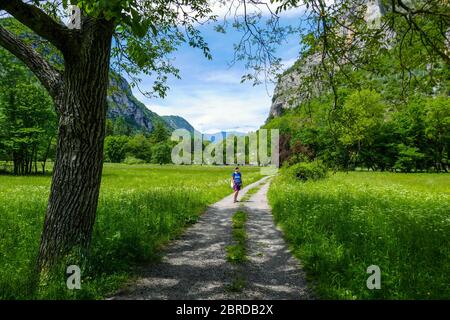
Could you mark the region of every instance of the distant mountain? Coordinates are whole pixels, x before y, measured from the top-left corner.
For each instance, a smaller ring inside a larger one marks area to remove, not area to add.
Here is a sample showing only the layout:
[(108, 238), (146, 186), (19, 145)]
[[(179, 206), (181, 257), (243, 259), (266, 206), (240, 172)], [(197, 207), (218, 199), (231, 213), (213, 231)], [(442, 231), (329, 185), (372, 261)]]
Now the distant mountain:
[(194, 133), (195, 131), (194, 127), (185, 119), (179, 116), (171, 115), (167, 116), (161, 116), (161, 118), (165, 121), (168, 126), (174, 130), (179, 129), (185, 129), (189, 131), (190, 133)]
[(129, 132), (138, 132), (149, 133), (153, 131), (158, 122), (159, 123), (163, 124), (170, 132), (179, 128), (184, 128), (193, 133), (194, 129), (188, 121), (181, 117), (177, 116), (166, 116), (162, 117), (150, 110), (132, 94), (131, 88), (126, 79), (120, 76), (111, 77), (109, 91), (107, 99), (108, 105), (107, 117), (114, 122), (119, 121), (123, 123), (127, 127)]
[[(107, 114), (107, 118), (114, 123), (120, 123), (121, 132), (132, 133), (142, 132), (143, 133), (149, 133), (153, 131), (157, 123), (161, 123), (171, 132), (176, 129), (181, 127), (193, 131), (194, 129), (186, 120), (178, 116), (170, 116), (165, 119), (149, 109), (133, 95), (131, 88), (126, 79), (114, 72), (110, 78), (110, 82), (107, 99), (108, 107)], [(30, 41), (33, 47), (38, 47), (41, 43), (39, 36), (33, 33), (25, 33), (20, 36)], [(41, 49), (48, 58), (59, 64), (62, 64), (63, 59), (44, 46)], [(11, 18), (0, 18), (0, 26), (8, 26), (17, 22)]]
[(107, 114), (108, 118), (114, 121), (122, 118), (129, 127), (135, 131), (152, 132), (157, 122), (166, 123), (160, 116), (146, 108), (146, 106), (135, 98), (127, 81), (122, 76), (117, 79), (111, 76), (110, 84), (110, 88), (107, 100), (108, 102), (108, 110)]

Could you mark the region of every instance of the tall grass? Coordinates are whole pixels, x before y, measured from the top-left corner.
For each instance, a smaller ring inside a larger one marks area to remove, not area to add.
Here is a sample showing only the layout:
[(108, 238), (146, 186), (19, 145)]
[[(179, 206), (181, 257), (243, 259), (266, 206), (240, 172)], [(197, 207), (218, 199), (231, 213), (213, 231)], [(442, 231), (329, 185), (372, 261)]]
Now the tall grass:
[[(61, 279), (42, 284), (37, 291), (31, 291), (31, 281), (49, 192), (50, 176), (17, 177), (4, 175), (0, 176), (0, 299), (33, 299), (37, 298), (60, 299), (74, 298), (91, 299), (101, 298), (117, 289), (132, 275), (137, 265), (157, 260), (161, 252), (162, 245), (182, 232), (186, 226), (195, 222), (208, 204), (212, 203), (233, 191), (229, 188), (230, 168), (222, 167), (188, 166), (117, 165), (105, 164), (100, 196), (90, 254), (82, 271), (82, 290), (68, 290), (65, 283), (65, 270), (61, 270)], [(243, 167), (243, 176), (246, 183), (254, 182), (260, 177), (258, 169)]]
[(226, 287), (226, 291), (237, 293), (242, 292), (247, 283), (245, 275), (245, 263), (247, 260), (247, 235), (246, 231), (247, 213), (239, 209), (232, 217), (232, 232), (233, 244), (226, 247), (227, 255), (227, 261), (234, 264), (232, 280)]
[(246, 239), (247, 237), (245, 228), (245, 224), (247, 220), (247, 214), (243, 211), (239, 210), (233, 215), (232, 220), (232, 236), (234, 244), (230, 245), (226, 247), (227, 255), (227, 260), (232, 263), (240, 264), (245, 262), (247, 260), (246, 253)]
[[(322, 298), (345, 299), (450, 299), (450, 174), (405, 174), (362, 172), (338, 173), (323, 181), (300, 183), (282, 175), (276, 178), (269, 191), (269, 198), (275, 219), (282, 229), (295, 254), (302, 262), (318, 296)], [(369, 276), (366, 271), (369, 265), (378, 265), (381, 270), (381, 290), (369, 290), (366, 285), (366, 281)]]

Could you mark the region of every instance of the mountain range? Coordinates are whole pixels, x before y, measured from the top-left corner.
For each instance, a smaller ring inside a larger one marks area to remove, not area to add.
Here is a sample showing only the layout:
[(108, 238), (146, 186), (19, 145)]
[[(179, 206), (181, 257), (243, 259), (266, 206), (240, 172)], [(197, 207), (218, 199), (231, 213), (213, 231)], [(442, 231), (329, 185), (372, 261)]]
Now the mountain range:
[[(131, 88), (126, 79), (116, 74), (111, 77), (109, 91), (107, 100), (108, 102), (108, 108), (107, 117), (114, 122), (119, 120), (125, 123), (130, 132), (137, 132), (150, 133), (154, 130), (155, 126), (159, 123), (163, 124), (170, 132), (177, 129), (185, 129), (192, 133), (200, 134), (187, 120), (180, 116), (174, 115), (167, 115), (161, 116), (149, 109), (133, 95)], [(247, 133), (232, 131), (223, 131), (210, 134), (203, 134), (203, 139), (213, 142), (219, 142), (227, 135), (243, 136)]]
[(136, 132), (151, 133), (158, 123), (162, 124), (171, 132), (176, 129), (185, 129), (193, 133), (195, 130), (191, 124), (185, 119), (179, 116), (173, 115), (165, 116), (161, 116), (149, 109), (133, 95), (131, 88), (126, 79), (118, 75), (116, 75), (111, 77), (109, 90), (107, 99), (108, 105), (107, 117), (114, 122), (120, 120), (126, 124), (130, 132)]

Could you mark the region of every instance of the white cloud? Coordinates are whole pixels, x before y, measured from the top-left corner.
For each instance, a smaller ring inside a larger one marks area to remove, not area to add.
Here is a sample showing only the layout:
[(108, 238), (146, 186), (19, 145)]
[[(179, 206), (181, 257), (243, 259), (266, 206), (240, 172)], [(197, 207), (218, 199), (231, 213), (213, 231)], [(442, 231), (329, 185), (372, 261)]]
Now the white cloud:
[(203, 133), (214, 133), (220, 131), (237, 131), (246, 132), (253, 131), (259, 128), (267, 118), (271, 102), (271, 97), (267, 95), (264, 88), (259, 87), (254, 90), (250, 89), (243, 92), (222, 92), (214, 90), (200, 90), (192, 92), (172, 92), (172, 96), (166, 104), (148, 104), (147, 107), (151, 110), (161, 115), (178, 115), (183, 117), (191, 123), (195, 128)]
[[(181, 81), (169, 78), (169, 84), (170, 89), (164, 99), (149, 100), (145, 98), (135, 88), (133, 92), (137, 98), (145, 103), (149, 109), (161, 115), (175, 115), (182, 116), (198, 130), (204, 133), (213, 133), (221, 131), (236, 131), (247, 132), (256, 130), (264, 123), (268, 116), (271, 104), (273, 84), (269, 84), (267, 88), (263, 85), (254, 87), (248, 83), (240, 84), (242, 75), (247, 73), (242, 62), (238, 62), (232, 69), (227, 68), (228, 64), (234, 53), (233, 44), (240, 39), (240, 34), (235, 30), (231, 30), (225, 35), (213, 31), (212, 26), (206, 26), (204, 31), (208, 37), (206, 39), (210, 45), (214, 57), (213, 61), (206, 61), (199, 53), (183, 47), (176, 53), (176, 66), (180, 68)], [(283, 59), (284, 68), (280, 72), (292, 65), (295, 61), (299, 51), (299, 42), (295, 35), (286, 40), (288, 41), (280, 48), (279, 56)], [(221, 16), (225, 15), (227, 7), (214, 6), (214, 14)], [(304, 10), (296, 9), (282, 14), (294, 17), (302, 15)], [(148, 77), (143, 77), (141, 88), (150, 88), (152, 84)]]
[(201, 77), (203, 81), (208, 81), (209, 83), (224, 84), (239, 84), (241, 81), (242, 74), (237, 71), (227, 70), (218, 70), (216, 71), (207, 73)]

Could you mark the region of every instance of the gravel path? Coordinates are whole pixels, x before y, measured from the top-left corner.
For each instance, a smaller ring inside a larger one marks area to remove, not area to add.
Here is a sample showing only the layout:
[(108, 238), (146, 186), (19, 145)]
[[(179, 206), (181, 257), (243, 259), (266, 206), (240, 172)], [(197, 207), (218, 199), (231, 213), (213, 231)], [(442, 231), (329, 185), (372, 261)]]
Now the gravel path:
[[(283, 240), (281, 233), (275, 228), (267, 201), (266, 195), (268, 187), (267, 178), (264, 178), (244, 188), (240, 196), (244, 195), (247, 190), (259, 184), (264, 184), (262, 188), (246, 202), (234, 204), (231, 195), (209, 207), (196, 224), (186, 230), (182, 237), (174, 241), (166, 248), (161, 262), (149, 265), (142, 273), (138, 280), (124, 289), (111, 299), (300, 299), (309, 297), (303, 275), (296, 260), (292, 258)], [(237, 268), (226, 261), (226, 246), (232, 243), (231, 230), (231, 217), (239, 208), (244, 209), (248, 212), (248, 220), (247, 224), (249, 261), (243, 266)], [(248, 284), (241, 293), (231, 293), (227, 288), (241, 267), (245, 268), (244, 274)]]
[(243, 203), (243, 208), (247, 213), (248, 217), (246, 227), (247, 233), (248, 263), (244, 266), (247, 285), (241, 294), (235, 297), (245, 299), (271, 299), (275, 300), (280, 299), (312, 299), (313, 297), (306, 284), (305, 275), (301, 268), (298, 261), (292, 256), (284, 240), (281, 231), (275, 226), (267, 199), (267, 193), (270, 182), (263, 185), (260, 190), (247, 201)]

